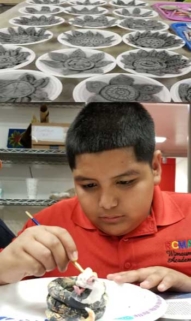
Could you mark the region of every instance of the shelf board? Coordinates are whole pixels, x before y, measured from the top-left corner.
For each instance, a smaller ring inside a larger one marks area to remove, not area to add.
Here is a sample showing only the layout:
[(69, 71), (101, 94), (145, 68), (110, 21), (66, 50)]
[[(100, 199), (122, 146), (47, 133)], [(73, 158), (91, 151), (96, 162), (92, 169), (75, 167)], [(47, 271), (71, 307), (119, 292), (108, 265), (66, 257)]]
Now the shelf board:
[(16, 108), (23, 107), (28, 109), (32, 107), (40, 108), (43, 104), (47, 106), (49, 108), (63, 108), (61, 109), (68, 108), (81, 109), (84, 107), (84, 103), (74, 103), (70, 102), (68, 103), (64, 103), (44, 102), (46, 103), (40, 102), (35, 102), (31, 103), (30, 102), (26, 103), (0, 103), (0, 108)]
[(0, 159), (2, 160), (3, 164), (24, 164), (67, 164), (67, 160), (66, 153), (64, 150), (52, 149), (48, 150), (32, 149), (23, 149), (12, 148), (8, 149), (0, 149)]
[(59, 201), (47, 199), (0, 199), (0, 206), (43, 206), (45, 207), (50, 206)]

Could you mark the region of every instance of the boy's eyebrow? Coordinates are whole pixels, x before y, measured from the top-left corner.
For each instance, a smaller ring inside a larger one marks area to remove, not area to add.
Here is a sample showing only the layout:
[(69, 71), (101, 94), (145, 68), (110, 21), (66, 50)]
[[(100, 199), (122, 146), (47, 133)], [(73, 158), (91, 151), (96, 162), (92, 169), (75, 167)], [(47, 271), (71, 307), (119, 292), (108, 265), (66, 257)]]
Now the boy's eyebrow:
[[(122, 177), (123, 176), (128, 176), (139, 175), (140, 173), (139, 171), (135, 170), (129, 170), (116, 176), (112, 177), (113, 179)], [(74, 176), (74, 180), (77, 181), (93, 180), (97, 180), (95, 178), (85, 177), (81, 175), (76, 175), (78, 176)]]

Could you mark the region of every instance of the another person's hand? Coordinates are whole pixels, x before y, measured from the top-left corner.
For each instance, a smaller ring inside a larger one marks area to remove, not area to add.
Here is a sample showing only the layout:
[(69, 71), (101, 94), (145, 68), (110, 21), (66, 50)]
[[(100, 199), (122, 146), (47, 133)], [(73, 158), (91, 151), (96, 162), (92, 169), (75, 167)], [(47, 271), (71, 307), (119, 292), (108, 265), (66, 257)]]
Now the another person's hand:
[(61, 271), (65, 271), (70, 260), (77, 260), (77, 250), (74, 241), (69, 233), (64, 229), (59, 227), (43, 226), (35, 226), (27, 229), (0, 253), (0, 284), (11, 283), (19, 281), (27, 276), (42, 276), (47, 271), (51, 271), (57, 267)]
[(122, 272), (108, 275), (107, 278), (114, 281), (118, 283), (139, 283), (142, 288), (148, 289), (152, 289), (156, 288), (158, 291), (163, 292), (169, 289), (176, 291), (187, 292), (191, 292), (191, 278), (184, 274), (175, 270), (164, 267), (158, 266), (143, 268), (136, 270)]

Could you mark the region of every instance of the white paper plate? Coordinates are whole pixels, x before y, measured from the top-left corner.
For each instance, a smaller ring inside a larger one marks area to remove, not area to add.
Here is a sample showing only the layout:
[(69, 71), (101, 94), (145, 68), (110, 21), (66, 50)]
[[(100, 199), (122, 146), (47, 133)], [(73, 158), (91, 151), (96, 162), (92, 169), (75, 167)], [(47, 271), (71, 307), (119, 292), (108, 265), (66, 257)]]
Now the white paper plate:
[(175, 102), (182, 102), (182, 101), (179, 95), (178, 90), (179, 86), (182, 84), (189, 84), (187, 85), (191, 86), (191, 78), (187, 78), (189, 79), (184, 79), (177, 82), (171, 87), (170, 91), (172, 99)]
[[(120, 285), (108, 280), (104, 280), (106, 285), (106, 292), (108, 296), (108, 303), (104, 315), (99, 321), (113, 321), (123, 317), (121, 320), (139, 321), (153, 321), (161, 317), (165, 313), (167, 306), (166, 302), (160, 297), (150, 291), (142, 289), (139, 287), (128, 283)], [(0, 289), (1, 304), (0, 309), (0, 319), (4, 321), (8, 318), (13, 318), (14, 320), (43, 321), (47, 318), (46, 317), (44, 312), (46, 308), (46, 297), (48, 293), (47, 287), (49, 282), (54, 279), (51, 278), (38, 279), (23, 281), (10, 285), (1, 286)]]
[(35, 17), (40, 18), (41, 16), (52, 17), (52, 15), (44, 14), (38, 14), (36, 15), (27, 15), (13, 18), (9, 20), (9, 23), (16, 26), (34, 27), (39, 28), (46, 27), (44, 28), (49, 27), (54, 27), (52, 26), (63, 24), (65, 21), (65, 19), (61, 17), (57, 16), (54, 16), (55, 19), (57, 19), (57, 22), (53, 24), (41, 25), (24, 25), (14, 20), (19, 19), (23, 17), (28, 18), (30, 18)]
[[(43, 90), (48, 93), (49, 100), (53, 101), (61, 94), (62, 90), (62, 83), (57, 78), (50, 75), (48, 75), (39, 71), (25, 70), (7, 70), (3, 71), (0, 71), (0, 80), (18, 79), (21, 76), (27, 73), (33, 75), (37, 80), (43, 78), (48, 77), (50, 80), (48, 84)], [(2, 297), (0, 294), (1, 300), (2, 303)]]
[[(135, 8), (136, 7), (130, 7), (128, 8), (129, 7), (125, 8), (128, 9), (130, 13), (130, 15), (124, 15), (123, 16), (122, 11), (124, 8), (117, 9), (113, 11), (114, 14), (118, 16), (125, 17), (133, 17), (142, 18), (141, 16), (138, 16), (138, 17), (131, 14), (132, 12)], [(158, 13), (156, 11), (148, 9), (140, 8), (141, 12), (141, 14), (143, 14), (147, 12), (151, 11), (151, 15), (147, 17), (143, 17), (143, 18), (144, 19), (148, 19), (158, 16)]]
[[(58, 77), (71, 78), (86, 78), (94, 76), (100, 74), (86, 73), (79, 73), (68, 75), (64, 75), (61, 71), (61, 69), (52, 68), (46, 65), (41, 61), (44, 60), (51, 60), (48, 55), (48, 53), (46, 53), (38, 58), (36, 62), (36, 65), (38, 69), (48, 74), (50, 74)], [(111, 61), (113, 62), (103, 68), (102, 66), (103, 74), (108, 72), (115, 68), (116, 64), (115, 58), (109, 54), (108, 53), (104, 53), (105, 57), (104, 56), (104, 61)], [(73, 52), (77, 50), (78, 49), (65, 49), (61, 50), (54, 51), (52, 52), (58, 53), (62, 53), (68, 55), (72, 54)], [(87, 58), (95, 54), (103, 53), (101, 51), (95, 50), (89, 50), (83, 49), (83, 50), (86, 54)]]
[[(38, 4), (36, 3), (32, 0), (26, 0), (27, 5), (28, 4), (37, 5), (47, 5), (45, 2), (44, 4), (43, 1), (44, 0), (40, 0), (42, 1), (42, 3), (39, 4), (38, 2)], [(59, 2), (55, 4), (53, 3), (49, 3), (48, 5), (50, 5), (53, 6), (51, 5), (56, 6), (54, 5), (58, 6), (64, 3), (66, 3), (66, 0), (59, 0)]]
[[(123, 21), (129, 19), (129, 18), (129, 17), (122, 20), (118, 20), (118, 22), (117, 26), (123, 29), (134, 31), (139, 31), (138, 29), (134, 29), (122, 26)], [(158, 31), (165, 31), (169, 29), (169, 25), (165, 23), (162, 21), (157, 21), (155, 22), (160, 22), (160, 23), (162, 27), (161, 29), (155, 30)], [(132, 17), (132, 18), (136, 23), (136, 20), (141, 20), (139, 19), (146, 21), (151, 21), (150, 19), (146, 19), (143, 17), (142, 19), (141, 17), (139, 18), (135, 17), (137, 18)]]
[(99, 76), (84, 80), (81, 82), (74, 88), (73, 95), (75, 102), (87, 102), (90, 98), (91, 97), (95, 95), (94, 93), (90, 92), (86, 89), (86, 82), (89, 81), (100, 81), (109, 84), (109, 81), (113, 78), (120, 75), (125, 75), (130, 77), (135, 80), (135, 84), (149, 84), (161, 86), (164, 88), (157, 94), (155, 96), (161, 99), (162, 102), (170, 102), (171, 100), (171, 96), (169, 90), (161, 83), (153, 79), (145, 77), (141, 75), (137, 75), (120, 73), (115, 73), (113, 74), (107, 74)]
[(129, 40), (129, 35), (135, 36), (134, 35), (137, 33), (142, 33), (146, 31), (136, 31), (134, 32), (133, 32), (126, 34), (122, 37), (123, 42), (132, 47), (142, 49), (158, 49), (169, 50), (173, 50), (181, 48), (185, 45), (185, 41), (181, 38), (175, 35), (168, 32), (153, 31), (149, 31), (153, 34), (154, 33), (167, 34), (165, 35), (173, 36), (175, 40), (176, 39), (177, 39), (181, 40), (182, 44), (178, 45), (174, 45), (173, 47), (157, 48), (152, 48), (142, 47), (132, 44)]
[(86, 47), (74, 45), (70, 43), (66, 40), (64, 40), (62, 39), (65, 34), (72, 34), (72, 31), (68, 31), (59, 35), (57, 39), (62, 44), (71, 47), (80, 48), (93, 49), (102, 48), (106, 48), (114, 46), (120, 43), (122, 39), (119, 35), (113, 32), (94, 29), (93, 30), (85, 29), (79, 29), (81, 30), (76, 30), (74, 31), (78, 31), (82, 33), (86, 33), (86, 32), (90, 31), (94, 34), (98, 33), (103, 35), (105, 37), (109, 37), (114, 36), (112, 44), (108, 45), (103, 45), (91, 47)]
[[(35, 42), (25, 43), (12, 43), (14, 44), (9, 43), (9, 44), (14, 45), (20, 45), (18, 46), (27, 45), (25, 46), (29, 45), (45, 42), (49, 40), (53, 37), (53, 33), (51, 31), (47, 30), (46, 30), (45, 34), (49, 35), (48, 36), (48, 38), (47, 39), (43, 39)], [(1, 32), (9, 34), (8, 29), (9, 28), (2, 28), (4, 29), (0, 29), (0, 33)], [(17, 31), (19, 27), (11, 27), (16, 31)], [(43, 29), (41, 28), (36, 28), (35, 27), (36, 31), (39, 31)], [(21, 28), (26, 29), (31, 27), (24, 27), (24, 26)], [(0, 42), (0, 44), (4, 44), (3, 45), (5, 44)]]
[[(70, 18), (68, 22), (72, 25), (83, 28), (98, 29), (96, 28), (103, 29), (108, 27), (106, 26), (97, 26), (95, 27), (86, 25), (84, 26), (79, 25), (76, 23), (75, 22), (75, 18)], [(80, 15), (82, 16), (77, 16), (77, 18), (79, 18), (83, 20), (85, 19), (86, 15)], [(114, 19), (115, 19), (114, 17), (106, 16), (105, 16), (108, 20), (109, 21), (113, 20)], [(110, 26), (109, 27), (109, 28), (115, 26), (119, 23), (117, 19), (116, 20), (116, 22)], [(86, 16), (90, 16), (94, 18), (94, 19), (98, 17), (99, 16), (92, 15), (88, 15)]]
[(129, 5), (130, 2), (132, 2), (132, 0), (123, 0), (124, 4), (122, 5), (117, 4), (118, 2), (118, 0), (113, 0), (109, 2), (111, 3), (110, 4), (113, 6), (118, 7), (123, 7), (128, 8), (128, 6), (131, 7), (137, 7), (139, 8), (148, 6), (148, 3), (146, 3), (143, 1), (136, 0), (135, 4), (136, 2), (135, 6)]
[(24, 47), (13, 45), (1, 45), (7, 50), (16, 50), (17, 48), (21, 48), (21, 49), (20, 53), (25, 52), (29, 53), (29, 55), (26, 60), (26, 61), (23, 62), (13, 67), (9, 68), (0, 69), (0, 71), (3, 71), (11, 69), (11, 70), (14, 69), (19, 69), (24, 67), (28, 65), (34, 60), (36, 56), (34, 52), (34, 51), (31, 50), (31, 49)]
[[(117, 57), (116, 60), (117, 64), (119, 67), (127, 72), (143, 75), (143, 76), (153, 78), (172, 78), (181, 76), (186, 74), (190, 72), (191, 70), (191, 62), (189, 67), (183, 68), (180, 71), (180, 73), (174, 74), (166, 74), (162, 76), (160, 76), (153, 74), (136, 72), (135, 70), (127, 68), (124, 67), (124, 64), (121, 60), (124, 55), (129, 55), (133, 53), (136, 53), (142, 49), (135, 49), (137, 50), (132, 50), (125, 52), (124, 52)], [(163, 51), (165, 51), (171, 56), (177, 55), (178, 53), (172, 51), (164, 50), (154, 50), (158, 52)], [(143, 50), (148, 52), (150, 51), (154, 51), (151, 49), (143, 49)], [(182, 59), (190, 60), (187, 57), (183, 56), (182, 55)]]
[[(94, 14), (93, 12), (93, 15), (97, 15), (106, 14), (108, 13), (108, 10), (102, 7), (96, 6), (83, 6), (77, 5), (79, 6), (72, 6), (63, 8), (63, 12), (65, 12), (67, 14), (80, 16), (78, 15), (89, 15), (89, 13), (81, 14), (80, 11), (85, 8), (89, 10), (94, 9), (92, 8), (97, 8), (99, 12), (100, 13), (96, 13)], [(79, 12), (77, 13), (72, 13), (71, 10), (73, 8), (77, 10), (79, 10)], [(91, 12), (90, 15), (92, 15)]]
[[(31, 8), (35, 9), (39, 11), (39, 15), (40, 14), (57, 14), (63, 12), (63, 7), (58, 6), (48, 5), (44, 4), (46, 5), (30, 5), (23, 7), (19, 9), (19, 12), (23, 14), (34, 15), (38, 14), (38, 13), (34, 13), (34, 14), (28, 12), (27, 9), (27, 8)], [(41, 9), (44, 7), (49, 7), (52, 12), (55, 9), (57, 9), (57, 11), (53, 13), (53, 12), (48, 13), (44, 12), (46, 13), (41, 12)]]
[[(71, 6), (75, 5), (79, 5), (79, 1), (80, 3), (80, 5), (87, 6), (91, 5), (96, 6), (102, 6), (108, 3), (106, 2), (108, 1), (101, 0), (89, 0), (90, 4), (85, 4), (86, 0), (75, 0), (71, 1), (68, 1), (68, 4), (73, 5)], [(99, 1), (99, 4), (95, 4), (98, 2)]]

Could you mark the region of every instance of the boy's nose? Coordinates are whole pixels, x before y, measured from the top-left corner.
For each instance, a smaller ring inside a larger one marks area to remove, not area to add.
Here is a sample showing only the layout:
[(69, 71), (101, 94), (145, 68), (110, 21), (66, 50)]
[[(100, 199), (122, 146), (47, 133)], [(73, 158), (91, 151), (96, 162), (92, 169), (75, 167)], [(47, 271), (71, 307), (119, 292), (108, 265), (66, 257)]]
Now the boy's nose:
[(100, 207), (108, 210), (117, 206), (118, 205), (118, 201), (116, 195), (108, 194), (109, 193), (106, 193), (102, 194), (100, 198), (99, 205)]

